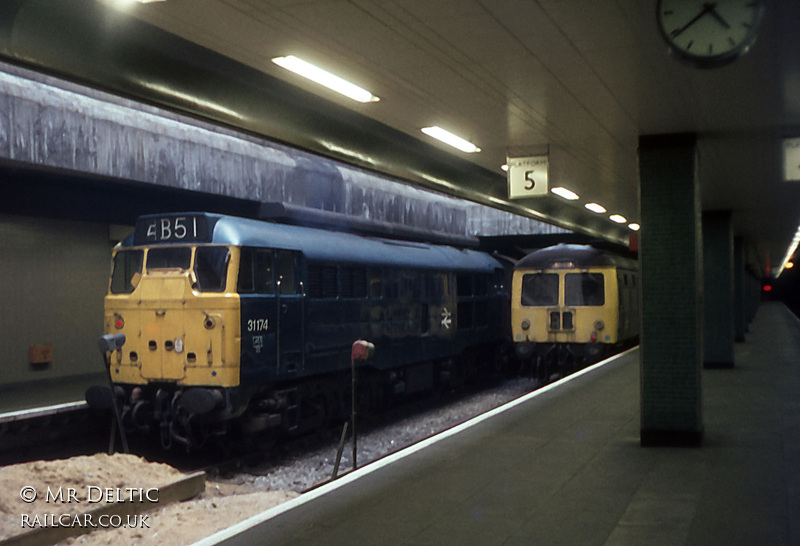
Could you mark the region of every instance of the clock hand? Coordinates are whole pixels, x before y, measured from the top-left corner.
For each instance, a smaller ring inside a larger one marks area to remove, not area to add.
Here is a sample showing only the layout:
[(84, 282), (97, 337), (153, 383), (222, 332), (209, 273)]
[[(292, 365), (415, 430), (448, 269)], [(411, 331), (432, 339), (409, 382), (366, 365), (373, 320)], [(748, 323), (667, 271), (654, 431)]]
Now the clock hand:
[(671, 36), (675, 38), (681, 34), (695, 23), (700, 19), (710, 12), (715, 10), (716, 2), (708, 2), (704, 4), (703, 9), (692, 19), (682, 27), (671, 32)]
[(717, 11), (714, 4), (711, 4), (711, 8), (707, 11), (721, 24), (727, 29), (730, 29), (730, 25), (727, 22)]

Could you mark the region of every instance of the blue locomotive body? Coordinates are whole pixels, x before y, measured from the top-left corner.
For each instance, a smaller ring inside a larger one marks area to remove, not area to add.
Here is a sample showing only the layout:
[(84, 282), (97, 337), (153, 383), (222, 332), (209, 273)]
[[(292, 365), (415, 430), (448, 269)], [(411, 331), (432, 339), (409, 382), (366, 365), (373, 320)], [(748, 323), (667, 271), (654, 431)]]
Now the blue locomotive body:
[(502, 264), (487, 254), (470, 249), (395, 240), (204, 213), (185, 213), (141, 217), (134, 234), (116, 248), (106, 305), (106, 333), (126, 332), (129, 342), (115, 358), (113, 377), (124, 392), (123, 404), (143, 425), (159, 419), (175, 440), (192, 445), (211, 434), (222, 433), (234, 419), (248, 431), (278, 427), (292, 432), (347, 413), (352, 343), (362, 338), (376, 345), (374, 358), (359, 364), (359, 402), (366, 408), (381, 406), (392, 396), (462, 383), (478, 368), (492, 367), (497, 346), (504, 343), (507, 305)]

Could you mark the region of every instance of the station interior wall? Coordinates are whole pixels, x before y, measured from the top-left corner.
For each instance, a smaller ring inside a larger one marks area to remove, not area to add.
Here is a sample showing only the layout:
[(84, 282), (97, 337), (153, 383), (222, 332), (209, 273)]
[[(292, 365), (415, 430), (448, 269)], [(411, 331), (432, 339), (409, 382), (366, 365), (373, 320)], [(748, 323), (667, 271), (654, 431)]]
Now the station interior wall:
[[(96, 342), (103, 333), (103, 300), (107, 287), (111, 251), (117, 240), (112, 240), (109, 224), (0, 214), (0, 277), (2, 284), (0, 291), (0, 362), (3, 372), (0, 376), (0, 391), (19, 383), (56, 379), (104, 372), (103, 363)], [(53, 361), (43, 364), (30, 364), (29, 348), (36, 345), (52, 345)]]

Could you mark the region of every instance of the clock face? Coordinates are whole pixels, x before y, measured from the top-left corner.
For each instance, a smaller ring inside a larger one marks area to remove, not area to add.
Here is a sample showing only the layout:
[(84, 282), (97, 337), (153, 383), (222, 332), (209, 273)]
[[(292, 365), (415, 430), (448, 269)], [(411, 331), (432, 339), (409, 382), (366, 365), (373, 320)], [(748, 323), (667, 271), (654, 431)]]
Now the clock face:
[(672, 53), (682, 59), (701, 67), (710, 67), (723, 65), (733, 61), (746, 52), (757, 36), (763, 12), (762, 2), (754, 0), (720, 0), (712, 2), (700, 0), (659, 0), (657, 7), (657, 18), (660, 30)]

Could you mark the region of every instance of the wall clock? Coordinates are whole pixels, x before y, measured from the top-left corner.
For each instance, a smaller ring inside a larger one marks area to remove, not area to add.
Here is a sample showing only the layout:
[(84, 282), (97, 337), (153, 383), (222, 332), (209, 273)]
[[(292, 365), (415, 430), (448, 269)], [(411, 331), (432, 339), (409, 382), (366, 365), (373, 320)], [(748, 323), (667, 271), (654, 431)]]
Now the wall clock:
[(757, 37), (763, 14), (763, 4), (761, 0), (723, 0), (713, 1), (691, 0), (658, 0), (656, 17), (661, 34), (668, 45), (671, 54), (683, 61), (700, 68), (713, 68), (731, 63), (747, 52)]

